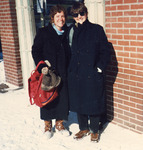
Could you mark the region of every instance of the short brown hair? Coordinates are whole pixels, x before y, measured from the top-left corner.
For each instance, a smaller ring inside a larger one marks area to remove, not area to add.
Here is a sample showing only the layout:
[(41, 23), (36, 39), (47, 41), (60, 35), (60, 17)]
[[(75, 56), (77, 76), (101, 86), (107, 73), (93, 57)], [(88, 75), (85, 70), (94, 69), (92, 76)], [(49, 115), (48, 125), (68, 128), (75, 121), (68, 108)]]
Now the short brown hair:
[(79, 2), (75, 2), (71, 8), (71, 12), (70, 10), (71, 14), (71, 15), (77, 13), (81, 12), (85, 12), (87, 15), (87, 7), (83, 4), (85, 3)]
[(65, 16), (65, 20), (67, 18), (67, 14), (66, 10), (63, 6), (59, 5), (54, 5), (56, 6), (52, 6), (52, 8), (50, 10), (50, 18), (51, 18), (50, 22), (53, 23), (53, 19), (56, 13), (59, 13), (63, 11), (63, 12)]

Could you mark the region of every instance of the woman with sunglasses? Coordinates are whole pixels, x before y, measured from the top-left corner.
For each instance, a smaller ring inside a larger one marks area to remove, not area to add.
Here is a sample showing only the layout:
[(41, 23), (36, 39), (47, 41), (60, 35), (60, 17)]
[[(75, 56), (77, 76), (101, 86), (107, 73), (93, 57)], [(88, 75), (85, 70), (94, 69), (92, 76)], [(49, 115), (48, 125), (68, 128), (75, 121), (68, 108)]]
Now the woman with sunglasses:
[[(87, 18), (88, 14), (86, 6), (80, 2), (76, 2), (71, 9), (71, 14), (75, 22), (70, 28), (69, 35), (69, 43), (71, 47), (71, 57), (69, 67), (68, 75), (68, 79), (70, 106), (70, 111), (76, 112), (77, 114), (79, 126), (80, 131), (74, 135), (74, 139), (80, 139), (87, 135), (91, 135), (91, 141), (95, 141), (98, 142), (99, 138), (99, 124), (102, 114), (106, 113), (105, 98), (105, 93), (104, 80), (105, 70), (109, 62), (110, 58), (110, 50), (107, 38), (103, 29), (100, 25), (90, 23)], [(88, 119), (90, 120), (90, 124), (88, 124)]]
[(40, 28), (34, 40), (34, 43), (32, 47), (32, 55), (36, 65), (42, 60), (47, 62), (48, 65), (43, 65), (43, 64), (38, 67), (38, 70), (40, 73), (47, 74), (48, 70), (48, 66), (51, 66), (52, 70), (55, 70), (57, 74), (61, 77), (61, 82), (59, 86), (58, 87), (59, 96), (53, 101), (40, 109), (40, 116), (43, 121), (44, 119), (45, 127), (45, 133), (49, 139), (53, 135), (53, 131), (52, 120), (55, 119), (55, 130), (60, 133), (65, 135), (69, 135), (69, 133), (66, 129), (64, 125), (64, 120), (67, 120), (68, 118), (69, 109), (68, 104), (67, 76), (68, 56), (69, 56), (68, 52), (69, 46), (68, 48), (67, 35), (67, 27), (65, 24), (66, 17), (66, 13), (65, 8), (59, 5), (56, 5), (51, 8), (50, 12), (50, 16), (51, 20), (47, 26), (43, 28)]

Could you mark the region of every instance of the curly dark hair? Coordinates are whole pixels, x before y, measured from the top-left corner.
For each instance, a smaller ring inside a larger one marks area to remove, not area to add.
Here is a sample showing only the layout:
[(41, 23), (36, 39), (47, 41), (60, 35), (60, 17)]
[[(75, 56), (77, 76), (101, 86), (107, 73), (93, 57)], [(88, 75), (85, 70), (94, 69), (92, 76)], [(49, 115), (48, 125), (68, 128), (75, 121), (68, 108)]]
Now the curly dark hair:
[(53, 20), (56, 13), (59, 13), (63, 11), (64, 15), (65, 15), (65, 19), (67, 19), (67, 14), (66, 10), (63, 6), (59, 5), (54, 5), (56, 6), (52, 6), (52, 8), (50, 10), (50, 18), (51, 18), (50, 22), (53, 23)]

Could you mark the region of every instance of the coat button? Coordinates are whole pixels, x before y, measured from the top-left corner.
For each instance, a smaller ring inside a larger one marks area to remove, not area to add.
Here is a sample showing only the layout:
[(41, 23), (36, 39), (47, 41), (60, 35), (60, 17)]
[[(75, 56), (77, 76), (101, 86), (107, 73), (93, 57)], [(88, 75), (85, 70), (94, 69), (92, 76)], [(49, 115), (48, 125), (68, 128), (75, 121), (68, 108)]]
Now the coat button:
[(80, 51), (77, 51), (77, 53), (80, 53)]
[(80, 65), (80, 62), (78, 62), (78, 65)]
[(88, 80), (89, 79), (92, 77), (88, 76)]

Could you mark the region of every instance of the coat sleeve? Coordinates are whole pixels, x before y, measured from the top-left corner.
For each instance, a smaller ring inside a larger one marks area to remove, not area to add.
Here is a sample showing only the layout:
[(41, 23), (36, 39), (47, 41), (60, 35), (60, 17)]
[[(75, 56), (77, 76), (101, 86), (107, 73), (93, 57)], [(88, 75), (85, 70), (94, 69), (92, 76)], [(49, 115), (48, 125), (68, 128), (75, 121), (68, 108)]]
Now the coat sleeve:
[(100, 44), (99, 49), (100, 47), (99, 54), (99, 59), (97, 63), (97, 68), (100, 68), (103, 72), (105, 70), (110, 60), (111, 53), (110, 46), (105, 33), (103, 27), (99, 26), (100, 27), (99, 32), (99, 36), (100, 40), (99, 38), (100, 43), (98, 44)]
[[(34, 61), (36, 65), (42, 60), (44, 60), (43, 57), (43, 47), (44, 43), (42, 31), (42, 27), (41, 29), (39, 29), (35, 37), (34, 42), (32, 48), (32, 56)], [(38, 67), (38, 71), (41, 72), (41, 69), (46, 66), (46, 64), (42, 64)]]

